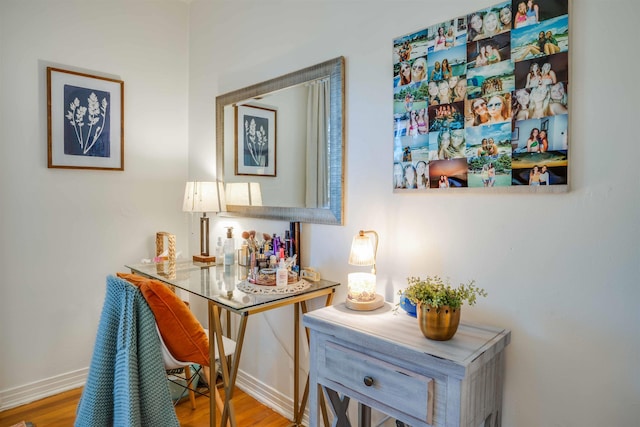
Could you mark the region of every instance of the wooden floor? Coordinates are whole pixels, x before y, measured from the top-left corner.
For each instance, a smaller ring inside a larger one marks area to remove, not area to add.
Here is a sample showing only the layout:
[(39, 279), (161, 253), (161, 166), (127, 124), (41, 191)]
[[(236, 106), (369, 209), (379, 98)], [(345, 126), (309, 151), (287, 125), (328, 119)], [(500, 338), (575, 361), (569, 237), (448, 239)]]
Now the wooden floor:
[[(82, 388), (69, 391), (0, 413), (0, 427), (8, 427), (23, 421), (31, 421), (35, 427), (72, 427), (75, 419), (75, 412), (82, 390)], [(236, 421), (239, 426), (283, 427), (291, 425), (290, 421), (257, 401), (237, 388), (233, 399), (236, 415)], [(188, 399), (176, 406), (176, 411), (181, 427), (209, 426), (209, 401), (207, 396), (201, 396), (196, 399), (197, 408), (192, 410)], [(216, 420), (219, 425), (220, 419), (219, 412)]]

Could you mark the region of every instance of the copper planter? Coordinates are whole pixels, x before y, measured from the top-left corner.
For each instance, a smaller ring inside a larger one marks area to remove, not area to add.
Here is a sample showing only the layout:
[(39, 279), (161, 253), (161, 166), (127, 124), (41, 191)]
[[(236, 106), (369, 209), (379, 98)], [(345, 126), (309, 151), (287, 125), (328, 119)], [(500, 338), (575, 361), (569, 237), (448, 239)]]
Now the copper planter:
[(428, 305), (419, 303), (417, 307), (417, 318), (422, 332), (425, 337), (432, 340), (445, 341), (450, 339), (456, 334), (460, 319), (461, 308), (452, 309), (448, 306), (443, 306), (435, 308)]

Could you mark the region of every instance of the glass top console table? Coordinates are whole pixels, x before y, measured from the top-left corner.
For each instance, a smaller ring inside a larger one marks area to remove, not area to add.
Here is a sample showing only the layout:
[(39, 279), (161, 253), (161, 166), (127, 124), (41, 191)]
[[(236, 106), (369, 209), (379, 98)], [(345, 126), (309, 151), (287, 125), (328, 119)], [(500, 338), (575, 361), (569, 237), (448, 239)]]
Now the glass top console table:
[[(238, 265), (226, 266), (182, 260), (174, 262), (165, 261), (157, 263), (131, 264), (126, 265), (132, 272), (158, 280), (192, 294), (206, 299), (208, 303), (208, 313), (210, 352), (210, 360), (215, 360), (215, 345), (219, 346), (220, 354), (224, 354), (224, 346), (221, 338), (224, 333), (220, 317), (223, 309), (227, 314), (227, 335), (230, 335), (230, 314), (235, 312), (239, 317), (238, 329), (235, 337), (230, 337), (236, 340), (236, 350), (230, 361), (221, 357), (222, 372), (225, 395), (224, 408), (220, 425), (226, 425), (227, 421), (235, 427), (236, 423), (233, 402), (233, 395), (246, 328), (247, 320), (250, 315), (294, 304), (294, 394), (293, 425), (300, 426), (309, 394), (309, 380), (308, 375), (301, 401), (299, 390), (299, 341), (300, 311), (304, 314), (308, 312), (306, 301), (323, 296), (325, 297), (325, 306), (331, 305), (335, 291), (339, 283), (325, 280), (291, 285), (286, 289), (271, 287), (248, 286), (245, 280), (247, 269)], [(210, 426), (216, 426), (216, 412), (215, 399), (210, 399)], [(309, 334), (307, 330), (307, 345), (309, 340)]]

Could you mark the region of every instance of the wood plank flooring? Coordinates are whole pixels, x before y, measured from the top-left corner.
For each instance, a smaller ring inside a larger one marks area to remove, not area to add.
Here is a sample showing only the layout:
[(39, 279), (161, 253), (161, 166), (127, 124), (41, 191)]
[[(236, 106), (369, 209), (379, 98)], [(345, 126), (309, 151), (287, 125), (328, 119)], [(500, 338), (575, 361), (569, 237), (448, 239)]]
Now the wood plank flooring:
[[(0, 412), (0, 426), (8, 427), (23, 421), (31, 421), (35, 427), (72, 427), (75, 419), (75, 412), (81, 393), (82, 389), (78, 388), (25, 405)], [(235, 389), (234, 402), (237, 424), (240, 426), (289, 427), (292, 423), (284, 417), (263, 405), (239, 389)], [(187, 398), (176, 406), (176, 411), (182, 427), (200, 427), (209, 425), (209, 402), (207, 396), (199, 396), (196, 400), (197, 408), (193, 411)], [(220, 422), (219, 412), (216, 421)]]

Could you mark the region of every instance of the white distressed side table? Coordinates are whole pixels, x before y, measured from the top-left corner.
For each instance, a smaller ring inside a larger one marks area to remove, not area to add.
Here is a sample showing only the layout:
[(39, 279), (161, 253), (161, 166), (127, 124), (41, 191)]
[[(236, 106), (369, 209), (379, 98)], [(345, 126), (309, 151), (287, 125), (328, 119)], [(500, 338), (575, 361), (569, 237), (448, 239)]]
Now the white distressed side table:
[(461, 324), (452, 340), (442, 342), (429, 340), (421, 333), (417, 320), (402, 311), (394, 312), (387, 302), (382, 308), (368, 312), (351, 311), (342, 304), (327, 307), (305, 314), (303, 320), (310, 333), (310, 427), (318, 427), (322, 411), (324, 426), (328, 426), (326, 410), (322, 402), (325, 396), (334, 415), (333, 425), (339, 427), (352, 426), (346, 411), (351, 397), (359, 402), (359, 427), (370, 425), (370, 408), (374, 408), (402, 422), (414, 427), (445, 426), (479, 427), (497, 427), (501, 426), (504, 361), (504, 350), (510, 341), (510, 330), (479, 325)]

